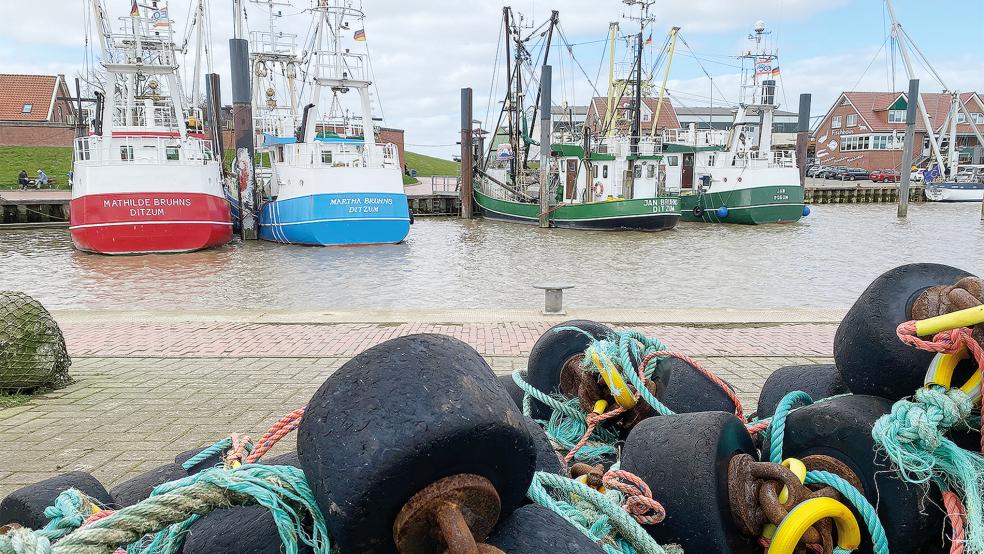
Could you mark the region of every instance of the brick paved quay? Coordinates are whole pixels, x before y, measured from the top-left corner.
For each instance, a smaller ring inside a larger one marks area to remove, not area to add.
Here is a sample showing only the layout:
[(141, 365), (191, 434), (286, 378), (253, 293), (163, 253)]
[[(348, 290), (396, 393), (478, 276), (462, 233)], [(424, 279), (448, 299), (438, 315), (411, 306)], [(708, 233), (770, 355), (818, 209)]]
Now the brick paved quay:
[[(0, 411), (0, 498), (19, 486), (62, 472), (76, 470), (90, 471), (108, 487), (172, 459), (176, 453), (211, 443), (233, 431), (257, 437), (276, 419), (306, 402), (327, 376), (361, 350), (395, 336), (425, 332), (447, 333), (473, 345), (499, 374), (523, 368), (530, 348), (538, 336), (557, 321), (461, 322), (468, 317), (446, 318), (456, 323), (419, 322), (335, 323), (310, 322), (237, 323), (221, 317), (186, 320), (171, 316), (109, 317), (57, 316), (63, 328), (73, 361), (74, 385), (35, 398), (23, 405)], [(748, 411), (752, 410), (761, 385), (771, 372), (784, 365), (829, 362), (835, 323), (827, 320), (741, 324), (735, 322), (694, 325), (650, 323), (627, 326), (658, 337), (673, 348), (692, 355), (735, 386)], [(275, 449), (275, 453), (294, 448), (290, 437)], [(646, 320), (637, 316), (624, 321)]]

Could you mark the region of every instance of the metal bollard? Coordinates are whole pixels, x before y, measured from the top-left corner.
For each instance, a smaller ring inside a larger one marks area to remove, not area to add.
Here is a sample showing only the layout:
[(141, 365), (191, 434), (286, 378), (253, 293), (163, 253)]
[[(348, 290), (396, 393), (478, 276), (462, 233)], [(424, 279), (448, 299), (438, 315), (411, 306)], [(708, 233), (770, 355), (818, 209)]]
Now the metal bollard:
[(542, 313), (545, 315), (567, 315), (563, 308), (563, 290), (573, 288), (575, 285), (563, 284), (540, 284), (532, 286), (537, 289), (541, 289), (545, 291), (545, 305)]

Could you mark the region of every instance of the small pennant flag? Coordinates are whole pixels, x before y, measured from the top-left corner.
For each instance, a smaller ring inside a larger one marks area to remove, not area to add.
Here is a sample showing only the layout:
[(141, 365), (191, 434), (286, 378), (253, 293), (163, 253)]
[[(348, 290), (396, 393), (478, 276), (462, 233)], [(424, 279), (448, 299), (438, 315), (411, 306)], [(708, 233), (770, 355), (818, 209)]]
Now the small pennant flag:
[(651, 33), (647, 39), (646, 38), (645, 45), (649, 46), (653, 44), (653, 39)]
[(140, 13), (138, 5), (136, 0), (132, 0), (131, 11), (130, 15), (132, 16), (130, 17), (139, 17)]
[(780, 68), (777, 66), (772, 69), (771, 74), (772, 77), (776, 77), (780, 75)]
[(364, 42), (368, 39), (366, 39), (366, 34), (364, 30), (359, 30), (354, 33), (354, 40), (358, 42)]

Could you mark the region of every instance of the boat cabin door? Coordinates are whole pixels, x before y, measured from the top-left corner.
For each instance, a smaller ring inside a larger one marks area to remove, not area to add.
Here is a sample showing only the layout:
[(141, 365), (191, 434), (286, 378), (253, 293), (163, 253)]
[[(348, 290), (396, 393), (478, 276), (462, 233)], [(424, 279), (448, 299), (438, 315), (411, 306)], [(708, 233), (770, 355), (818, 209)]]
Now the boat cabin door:
[(681, 184), (683, 189), (692, 189), (694, 185), (695, 155), (696, 154), (691, 153), (687, 154), (683, 154), (682, 165), (682, 180)]
[(571, 200), (575, 199), (576, 195), (579, 160), (575, 159), (568, 159), (566, 162), (566, 182), (564, 198), (566, 200)]

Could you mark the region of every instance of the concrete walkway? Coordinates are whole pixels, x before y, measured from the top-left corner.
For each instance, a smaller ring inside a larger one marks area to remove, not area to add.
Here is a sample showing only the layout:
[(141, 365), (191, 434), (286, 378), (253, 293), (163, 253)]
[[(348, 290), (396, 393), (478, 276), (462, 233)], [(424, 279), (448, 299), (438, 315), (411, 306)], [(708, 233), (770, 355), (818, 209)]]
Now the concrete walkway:
[[(73, 358), (74, 385), (34, 398), (25, 405), (0, 411), (0, 498), (22, 485), (73, 469), (91, 472), (108, 487), (173, 459), (176, 453), (213, 443), (231, 432), (245, 432), (256, 438), (281, 416), (306, 403), (328, 375), (359, 351), (392, 337), (419, 332), (438, 332), (455, 336), (475, 346), (499, 374), (523, 368), (531, 345), (554, 321), (526, 321), (434, 323), (417, 321), (362, 323), (318, 323), (313, 317), (285, 312), (264, 323), (271, 315), (239, 314), (246, 322), (232, 321), (232, 314), (146, 314), (118, 312), (56, 312)], [(616, 326), (635, 328), (693, 356), (736, 387), (748, 413), (753, 410), (761, 386), (773, 370), (785, 365), (829, 362), (835, 322), (656, 324), (633, 325), (631, 320), (615, 321)], [(294, 449), (294, 438), (286, 438), (273, 453)]]

